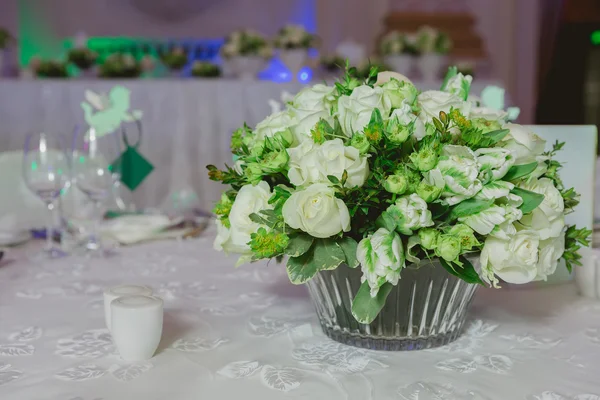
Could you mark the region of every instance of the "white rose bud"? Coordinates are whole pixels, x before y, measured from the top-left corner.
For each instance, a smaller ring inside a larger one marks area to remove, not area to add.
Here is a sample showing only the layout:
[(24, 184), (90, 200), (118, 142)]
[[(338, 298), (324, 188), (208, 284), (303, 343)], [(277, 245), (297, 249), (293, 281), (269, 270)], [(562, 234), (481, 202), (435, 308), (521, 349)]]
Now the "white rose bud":
[(541, 241), (540, 246), (539, 259), (537, 267), (537, 274), (535, 280), (547, 280), (547, 277), (553, 274), (556, 270), (558, 263), (564, 252), (565, 248), (565, 233), (563, 232), (557, 237)]
[(319, 183), (308, 186), (306, 189), (293, 193), (284, 204), (282, 211), (285, 223), (294, 229), (299, 229), (314, 237), (321, 238), (327, 238), (342, 232), (348, 232), (350, 229), (350, 217), (348, 209), (344, 202), (340, 199), (336, 198), (334, 189), (325, 184)]
[(257, 124), (254, 132), (255, 140), (261, 141), (268, 137), (269, 138), (274, 137), (276, 133), (285, 131), (294, 127), (297, 121), (290, 115), (288, 111), (281, 111), (281, 112), (270, 115), (262, 121)]
[(431, 211), (428, 210), (426, 201), (414, 193), (408, 196), (404, 196), (397, 199), (395, 204), (388, 207), (387, 212), (398, 224), (396, 229), (401, 233), (407, 235), (411, 235), (414, 231), (424, 227), (428, 227), (433, 225), (432, 216)]
[(245, 254), (250, 251), (249, 243), (251, 239), (251, 234), (256, 232), (261, 225), (254, 222), (248, 217), (253, 213), (258, 213), (262, 210), (273, 209), (272, 205), (268, 204), (268, 201), (271, 196), (271, 191), (267, 182), (261, 181), (257, 186), (245, 185), (240, 189), (232, 206), (229, 215), (230, 229), (225, 228), (219, 221), (217, 222), (218, 233), (214, 243), (214, 248), (228, 252)]
[(449, 79), (446, 86), (445, 91), (455, 95), (462, 99), (467, 99), (469, 93), (472, 80), (472, 76), (468, 75), (466, 76), (459, 72), (458, 74)]
[(294, 128), (294, 132), (297, 137), (303, 136), (310, 137), (311, 131), (320, 119), (323, 119), (333, 127), (334, 121), (331, 109), (335, 99), (333, 94), (336, 88), (320, 84), (304, 89), (297, 94), (289, 106), (290, 111), (294, 115), (296, 122)]
[(405, 265), (405, 257), (402, 242), (398, 234), (394, 232), (390, 232), (383, 228), (381, 228), (359, 242), (356, 256), (361, 265), (362, 273), (363, 271), (362, 281), (367, 281), (371, 290), (370, 292), (372, 297), (376, 296), (380, 287), (387, 282), (396, 285), (399, 279), (401, 270)]
[(487, 282), (496, 286), (498, 281), (494, 275), (508, 283), (523, 284), (533, 281), (537, 277), (538, 251), (540, 242), (538, 232), (527, 230), (517, 232), (517, 233), (506, 240), (492, 236), (488, 236), (481, 253), (482, 279)]
[(564, 226), (564, 200), (560, 192), (554, 185), (553, 181), (547, 178), (542, 178), (538, 180), (534, 179), (529, 182), (525, 182), (519, 185), (521, 188), (544, 195), (544, 199), (540, 205), (530, 213), (524, 216), (519, 222), (528, 229), (534, 230), (538, 232), (541, 240), (545, 240), (552, 237), (557, 237), (561, 232)]
[(392, 108), (399, 108), (404, 103), (411, 105), (415, 102), (418, 92), (416, 88), (413, 84), (392, 78), (381, 86), (384, 92), (384, 102)]
[(502, 142), (504, 148), (514, 151), (516, 165), (526, 164), (537, 161), (537, 157), (541, 155), (544, 151), (546, 142), (541, 138), (531, 131), (523, 126), (516, 124), (508, 123), (503, 126), (503, 129), (509, 129), (509, 132)]

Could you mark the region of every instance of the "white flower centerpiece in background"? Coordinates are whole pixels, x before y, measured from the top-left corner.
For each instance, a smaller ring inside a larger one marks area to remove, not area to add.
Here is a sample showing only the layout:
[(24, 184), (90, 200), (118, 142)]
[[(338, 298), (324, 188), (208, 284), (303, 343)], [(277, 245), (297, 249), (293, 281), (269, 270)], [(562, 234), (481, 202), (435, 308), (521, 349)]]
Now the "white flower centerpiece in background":
[(443, 68), (448, 64), (447, 55), (451, 51), (453, 43), (447, 34), (429, 26), (423, 26), (416, 32), (417, 40), (416, 47), (420, 55), (418, 63), (422, 78), (427, 81), (433, 81), (439, 78)]
[(272, 57), (273, 53), (273, 48), (265, 36), (258, 32), (250, 29), (245, 29), (232, 32), (227, 37), (220, 51), (226, 65), (226, 70), (230, 67), (233, 73), (239, 78), (245, 80), (251, 80), (256, 79), (257, 74), (265, 67), (266, 61)]
[(564, 216), (578, 204), (578, 195), (562, 182), (558, 174), (561, 164), (553, 158), (565, 143), (558, 143), (548, 152), (543, 140), (523, 126), (506, 122), (509, 114), (488, 112), (468, 101), (471, 79), (450, 68), (440, 91), (419, 92), (409, 79), (397, 73), (371, 71), (365, 80), (356, 78), (356, 70), (349, 67), (344, 78), (333, 87), (321, 84), (305, 89), (253, 129), (245, 125), (233, 133), (231, 148), (237, 159), (235, 167), (222, 170), (209, 165), (209, 178), (231, 185), (214, 208), (218, 224), (217, 249), (241, 254), (240, 263), (268, 258), (287, 259), (287, 271), (292, 284), (307, 283), (325, 333), (337, 340), (369, 348), (410, 349), (441, 345), (457, 338), (466, 316), (466, 310), (477, 285), (501, 286), (502, 282), (520, 284), (545, 279), (555, 271), (562, 257), (568, 269), (579, 263), (578, 247), (588, 244), (589, 230), (565, 225)]
[(308, 49), (315, 46), (316, 36), (306, 31), (304, 27), (300, 25), (287, 25), (279, 30), (274, 40), (274, 45), (279, 51), (279, 57), (289, 70), (292, 75), (293, 79), (297, 79), (299, 71), (306, 63), (308, 55)]
[(410, 75), (413, 69), (415, 57), (418, 53), (417, 48), (417, 39), (416, 35), (408, 33), (404, 33), (397, 31), (390, 31), (381, 38), (380, 45), (380, 52), (384, 59), (385, 64), (391, 67), (396, 72), (406, 75)]

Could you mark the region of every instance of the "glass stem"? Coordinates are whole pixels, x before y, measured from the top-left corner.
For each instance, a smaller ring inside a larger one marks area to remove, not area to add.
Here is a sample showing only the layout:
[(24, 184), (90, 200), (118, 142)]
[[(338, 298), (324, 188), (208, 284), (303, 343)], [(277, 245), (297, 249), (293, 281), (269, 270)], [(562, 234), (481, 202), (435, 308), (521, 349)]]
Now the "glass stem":
[(53, 237), (55, 218), (55, 206), (54, 202), (47, 203), (48, 213), (48, 220), (46, 232), (46, 247), (49, 252), (53, 249)]
[(101, 222), (103, 217), (102, 208), (102, 201), (94, 201), (95, 214), (94, 223), (92, 230), (92, 239), (95, 243), (98, 249), (101, 247), (101, 241), (100, 234)]

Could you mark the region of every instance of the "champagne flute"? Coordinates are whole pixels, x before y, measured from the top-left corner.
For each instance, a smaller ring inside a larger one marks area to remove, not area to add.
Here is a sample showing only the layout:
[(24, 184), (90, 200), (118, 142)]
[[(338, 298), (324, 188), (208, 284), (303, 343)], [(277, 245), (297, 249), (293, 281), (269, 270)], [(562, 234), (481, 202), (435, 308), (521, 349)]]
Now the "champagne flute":
[(103, 256), (110, 254), (103, 246), (100, 234), (100, 224), (103, 218), (106, 200), (110, 197), (112, 191), (113, 181), (113, 177), (109, 167), (112, 160), (107, 159), (101, 150), (99, 143), (99, 139), (94, 128), (90, 128), (90, 130), (79, 135), (76, 139), (73, 154), (73, 169), (75, 185), (80, 191), (84, 193), (93, 204), (95, 209), (94, 222), (92, 229), (85, 247), (91, 254)]
[(35, 133), (27, 136), (24, 147), (23, 162), (23, 174), (25, 182), (29, 189), (41, 199), (48, 209), (49, 216), (46, 233), (46, 244), (45, 253), (48, 258), (57, 258), (66, 255), (53, 241), (54, 224), (57, 219), (55, 215), (57, 200), (63, 191), (69, 187), (71, 180), (71, 170), (64, 139), (58, 136), (54, 136), (47, 133)]

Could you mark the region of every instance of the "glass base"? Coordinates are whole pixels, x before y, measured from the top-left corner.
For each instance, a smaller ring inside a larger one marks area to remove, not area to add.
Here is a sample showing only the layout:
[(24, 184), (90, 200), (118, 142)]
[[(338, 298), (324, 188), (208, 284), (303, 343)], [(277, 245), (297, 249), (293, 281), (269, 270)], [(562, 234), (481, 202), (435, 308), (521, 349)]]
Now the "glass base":
[[(326, 335), (339, 342), (353, 346), (377, 350), (417, 350), (441, 346), (456, 340), (460, 335), (464, 325), (469, 307), (477, 287), (451, 275), (435, 260), (426, 260), (417, 266), (412, 264), (402, 270), (400, 280), (390, 293), (384, 306), (377, 317), (369, 324), (360, 324), (352, 314), (352, 302), (361, 285), (361, 268), (350, 269), (344, 264), (334, 270), (319, 272), (308, 284), (309, 291), (317, 312), (321, 326)], [(478, 259), (472, 259), (475, 268), (479, 268)]]
[(461, 334), (463, 330), (458, 330), (444, 334), (419, 338), (382, 338), (358, 335), (352, 334), (348, 332), (343, 332), (327, 326), (321, 325), (323, 331), (329, 338), (346, 345), (373, 350), (394, 351), (406, 351), (428, 349), (443, 346), (456, 340)]

